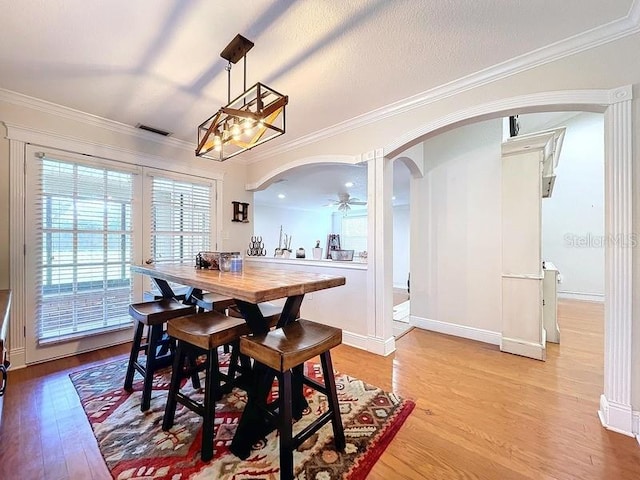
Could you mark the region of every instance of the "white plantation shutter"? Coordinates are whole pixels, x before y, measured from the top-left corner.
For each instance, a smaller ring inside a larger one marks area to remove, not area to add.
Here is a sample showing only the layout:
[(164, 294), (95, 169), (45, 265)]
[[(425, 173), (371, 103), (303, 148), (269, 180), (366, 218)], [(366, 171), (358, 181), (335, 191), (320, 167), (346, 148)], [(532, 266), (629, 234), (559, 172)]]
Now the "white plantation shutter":
[(213, 184), (209, 183), (199, 183), (187, 180), (167, 178), (160, 176), (153, 176), (151, 184), (151, 233), (150, 237), (151, 247), (151, 256), (155, 263), (183, 263), (194, 264), (197, 253), (201, 251), (207, 251), (211, 249), (211, 236)]
[(35, 283), (36, 338), (39, 344), (51, 343), (89, 334), (105, 332), (131, 325), (128, 310), (132, 297), (132, 283), (130, 269), (132, 254), (132, 221), (133, 173), (100, 166), (93, 166), (43, 157), (37, 163), (38, 180), (35, 195), (36, 251), (28, 253), (35, 256)]

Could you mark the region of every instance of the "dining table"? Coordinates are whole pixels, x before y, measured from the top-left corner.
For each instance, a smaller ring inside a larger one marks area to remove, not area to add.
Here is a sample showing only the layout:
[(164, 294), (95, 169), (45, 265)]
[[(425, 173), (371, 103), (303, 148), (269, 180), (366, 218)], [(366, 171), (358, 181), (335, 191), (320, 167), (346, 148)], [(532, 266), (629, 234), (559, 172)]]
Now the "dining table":
[[(239, 272), (231, 272), (199, 268), (186, 264), (146, 264), (130, 266), (132, 272), (149, 276), (155, 284), (164, 298), (176, 298), (171, 283), (188, 287), (184, 299), (184, 303), (193, 303), (196, 298), (202, 298), (203, 292), (215, 293), (232, 298), (247, 324), (252, 334), (264, 334), (270, 329), (259, 307), (260, 303), (286, 299), (277, 326), (281, 328), (297, 319), (305, 294), (344, 285), (346, 281), (344, 276), (330, 275), (313, 272), (296, 271), (266, 267), (246, 266)], [(247, 391), (247, 403), (241, 416), (230, 448), (231, 452), (240, 458), (245, 459), (250, 455), (252, 446), (263, 439), (276, 426), (267, 420), (260, 405), (264, 405), (273, 383), (275, 372), (258, 362), (254, 362), (251, 368), (251, 381)], [(294, 418), (299, 419), (308, 406), (303, 393), (303, 375), (302, 368), (293, 371), (292, 385), (293, 389), (292, 409)]]

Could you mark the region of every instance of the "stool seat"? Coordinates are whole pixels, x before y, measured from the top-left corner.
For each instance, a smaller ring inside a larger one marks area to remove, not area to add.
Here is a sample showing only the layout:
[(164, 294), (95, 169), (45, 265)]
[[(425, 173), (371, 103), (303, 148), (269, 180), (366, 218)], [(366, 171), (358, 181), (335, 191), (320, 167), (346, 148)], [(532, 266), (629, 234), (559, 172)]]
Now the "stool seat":
[(167, 299), (163, 298), (161, 299), (129, 305), (129, 314), (136, 320), (146, 325), (155, 325), (164, 323), (173, 318), (189, 314), (195, 312), (195, 306), (184, 304), (174, 299)]
[[(173, 346), (172, 342), (164, 333), (164, 325), (168, 320), (195, 312), (195, 306), (184, 304), (174, 299), (161, 299), (129, 305), (129, 313), (133, 317), (135, 325), (133, 341), (125, 377), (124, 390), (133, 391), (133, 381), (136, 370), (144, 379), (141, 407), (141, 411), (149, 410), (153, 383), (153, 376), (155, 372), (171, 363)], [(138, 359), (140, 352), (146, 352), (146, 362), (142, 363)], [(149, 327), (146, 342), (143, 342), (144, 330), (145, 326)]]
[(263, 335), (257, 335), (240, 338), (240, 346), (242, 353), (275, 370), (281, 372), (288, 370), (342, 343), (342, 330), (329, 326), (304, 319), (291, 323), (284, 328), (273, 330)]
[[(243, 354), (254, 358), (256, 365), (262, 364), (276, 372), (278, 379), (278, 397), (276, 401), (277, 411), (265, 403), (271, 386), (263, 382), (259, 382), (254, 394), (245, 408), (245, 415), (249, 408), (262, 410), (267, 417), (277, 417), (279, 435), (280, 479), (292, 480), (294, 475), (293, 450), (297, 448), (328, 422), (332, 422), (335, 450), (344, 451), (346, 445), (330, 352), (331, 348), (340, 344), (342, 339), (342, 330), (304, 319), (292, 322), (281, 328), (277, 328), (264, 334), (240, 337), (240, 349)], [(294, 415), (294, 409), (299, 410), (300, 405), (294, 405), (294, 390), (302, 397), (303, 383), (327, 396), (327, 410), (297, 434), (293, 435), (292, 423), (294, 418), (299, 419), (303, 413), (297, 411)], [(303, 362), (320, 355), (324, 385), (304, 376)]]
[[(269, 302), (263, 302), (258, 304), (258, 306), (264, 318), (267, 322), (270, 328), (275, 327), (279, 321), (282, 310), (282, 307), (273, 304)], [(242, 318), (242, 315), (236, 306), (234, 305), (229, 307), (228, 314), (234, 317)]]
[(222, 313), (226, 309), (234, 305), (235, 304), (234, 299), (217, 293), (209, 292), (211, 293), (204, 293), (201, 299), (197, 298), (195, 300), (197, 306), (202, 309), (209, 311), (215, 310)]
[(9, 315), (12, 295), (10, 290), (0, 290), (0, 373), (2, 377), (0, 381), (0, 397), (4, 394), (7, 380), (7, 369), (10, 365), (7, 356), (9, 349), (6, 343), (8, 336)]
[(240, 318), (231, 317), (215, 311), (208, 312), (177, 318), (168, 322), (167, 331), (170, 336), (176, 339), (181, 340), (204, 350), (208, 350), (235, 341), (242, 335), (246, 335), (251, 332), (244, 319)]
[[(218, 357), (218, 347), (225, 344), (237, 342), (241, 335), (246, 335), (250, 331), (244, 319), (227, 316), (216, 311), (209, 311), (170, 320), (167, 325), (167, 331), (170, 337), (177, 341), (177, 345), (172, 374), (162, 426), (165, 431), (171, 429), (174, 423), (177, 404), (181, 404), (203, 417), (203, 425), (201, 443), (201, 461), (209, 461), (213, 456), (213, 438), (215, 415), (215, 400), (221, 389), (220, 378), (226, 380), (225, 387), (232, 387), (236, 380), (234, 367), (237, 360), (237, 349), (234, 347), (235, 361), (232, 357), (227, 374), (223, 375), (219, 370)], [(207, 373), (205, 377), (204, 401), (197, 401), (180, 391), (181, 380), (185, 377), (203, 370)], [(195, 355), (205, 354), (205, 361), (186, 370), (181, 367), (188, 355)]]

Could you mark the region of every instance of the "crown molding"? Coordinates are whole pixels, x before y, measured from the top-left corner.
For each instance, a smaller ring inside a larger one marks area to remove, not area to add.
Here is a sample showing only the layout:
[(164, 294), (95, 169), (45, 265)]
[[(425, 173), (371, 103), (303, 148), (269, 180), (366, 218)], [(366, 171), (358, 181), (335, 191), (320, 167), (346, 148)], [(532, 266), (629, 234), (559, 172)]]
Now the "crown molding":
[(6, 138), (13, 141), (82, 154), (104, 159), (113, 160), (133, 165), (139, 165), (154, 168), (158, 170), (166, 170), (212, 180), (223, 180), (225, 172), (210, 172), (203, 174), (201, 169), (189, 164), (176, 164), (172, 159), (112, 145), (106, 145), (102, 143), (48, 131), (41, 130), (30, 127), (3, 121), (0, 123), (5, 125), (7, 132)]
[[(410, 131), (400, 136), (384, 147), (384, 157), (392, 158), (400, 153), (410, 144), (419, 142), (421, 138), (442, 128), (466, 121), (471, 118), (482, 118), (488, 115), (494, 116), (498, 113), (507, 116), (527, 108), (545, 106), (562, 106), (566, 108), (573, 106), (580, 109), (589, 109), (595, 111), (604, 112), (607, 106), (627, 101), (632, 99), (632, 86), (629, 85), (609, 90), (572, 90), (548, 92), (544, 92), (505, 98), (453, 112)], [(594, 109), (595, 105), (602, 108)]]
[[(243, 158), (237, 163), (252, 164), (263, 160), (372, 123), (425, 106), (455, 95), (545, 64), (619, 39), (640, 32), (640, 0), (634, 0), (626, 16), (538, 49), (396, 102), (274, 147), (261, 150), (260, 154)], [(0, 100), (5, 102), (76, 121), (163, 145), (190, 151), (194, 151), (194, 144), (173, 137), (161, 137), (126, 124), (5, 89), (0, 88)]]
[(629, 12), (627, 16), (631, 21), (637, 25), (640, 24), (640, 3), (638, 0), (634, 0), (634, 1), (631, 6)]
[(0, 88), (0, 101), (24, 107), (48, 114), (72, 120), (118, 133), (167, 146), (191, 151), (195, 153), (195, 146), (188, 142), (176, 138), (168, 137), (163, 137), (153, 133), (144, 131), (129, 125), (64, 106), (9, 90)]
[(640, 32), (640, 0), (635, 0), (626, 16), (511, 59), (399, 101), (339, 123), (269, 149), (263, 149), (260, 154), (247, 160), (248, 164), (255, 163), (345, 132), (353, 130), (390, 117), (423, 107), (461, 93), (514, 75), (522, 72), (614, 41), (636, 33)]

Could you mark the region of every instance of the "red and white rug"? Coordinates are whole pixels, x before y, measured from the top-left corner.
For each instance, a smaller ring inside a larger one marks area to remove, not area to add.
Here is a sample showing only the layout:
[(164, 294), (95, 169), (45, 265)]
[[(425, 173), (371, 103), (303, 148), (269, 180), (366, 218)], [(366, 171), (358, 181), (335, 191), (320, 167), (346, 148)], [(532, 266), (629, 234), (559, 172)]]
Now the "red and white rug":
[[(142, 382), (138, 375), (132, 394), (123, 390), (126, 360), (120, 360), (74, 373), (70, 375), (93, 430), (101, 452), (112, 475), (115, 479), (156, 480), (216, 479), (221, 480), (277, 480), (279, 476), (278, 441), (276, 432), (272, 432), (265, 440), (255, 445), (248, 459), (242, 461), (228, 450), (246, 400), (246, 392), (237, 388), (217, 403), (214, 438), (215, 457), (206, 464), (200, 460), (201, 417), (178, 404), (174, 427), (167, 433), (161, 427), (170, 375), (170, 368), (156, 374), (150, 411), (140, 412)], [(305, 480), (364, 479), (413, 409), (416, 404), (344, 374), (337, 374), (336, 381), (346, 439), (345, 453), (333, 450), (331, 423), (327, 425), (294, 452), (296, 478)], [(311, 389), (305, 389), (310, 408), (294, 426), (294, 433), (302, 429), (326, 410), (326, 397)], [(323, 382), (319, 364), (307, 363), (305, 367), (306, 375)], [(189, 390), (189, 381), (184, 389)]]

